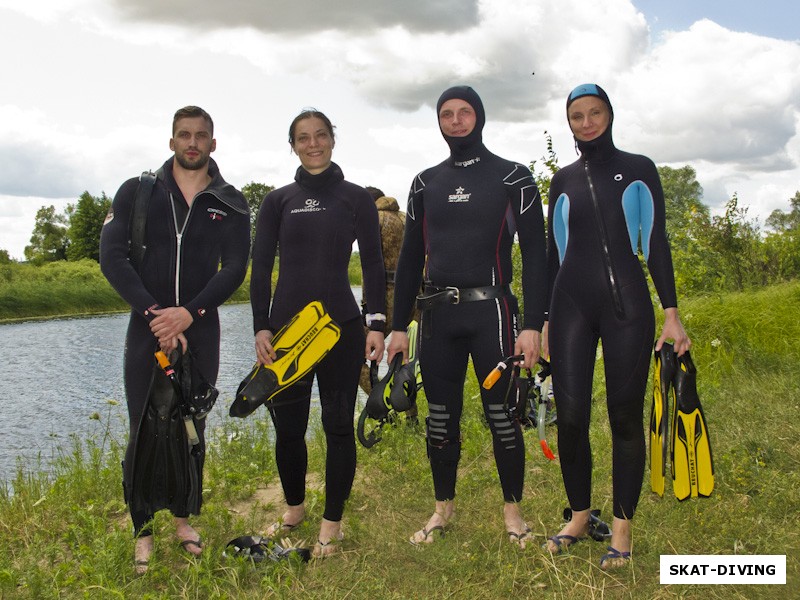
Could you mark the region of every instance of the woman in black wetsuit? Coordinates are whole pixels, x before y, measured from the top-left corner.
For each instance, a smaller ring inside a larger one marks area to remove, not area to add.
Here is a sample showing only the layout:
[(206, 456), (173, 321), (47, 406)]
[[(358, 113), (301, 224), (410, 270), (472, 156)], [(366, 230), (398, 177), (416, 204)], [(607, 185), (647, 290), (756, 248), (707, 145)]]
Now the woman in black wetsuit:
[(550, 352), (555, 396), (558, 404), (558, 445), (563, 478), (573, 517), (560, 533), (548, 539), (547, 548), (555, 554), (587, 535), (591, 497), (592, 461), (589, 434), (592, 381), (598, 340), (602, 340), (608, 409), (613, 445), (613, 519), (611, 547), (600, 563), (604, 569), (620, 567), (631, 558), (631, 521), (640, 496), (645, 462), (645, 442), (642, 415), (655, 327), (652, 303), (638, 254), (640, 247), (664, 309), (665, 323), (655, 348), (672, 338), (677, 354), (683, 354), (691, 345), (679, 318), (670, 250), (665, 229), (665, 210), (663, 192), (656, 167), (649, 158), (620, 151), (612, 143), (613, 110), (605, 91), (595, 84), (584, 84), (572, 90), (567, 101), (567, 118), (581, 154), (579, 160), (557, 172), (551, 181), (548, 228), (548, 271), (551, 294), (549, 321), (544, 330), (544, 353)]
[[(273, 334), (311, 300), (320, 300), (341, 328), (341, 339), (310, 375), (281, 394), (284, 401), (292, 393), (296, 400), (269, 409), (276, 431), (276, 461), (287, 505), (283, 518), (265, 532), (270, 536), (289, 532), (305, 518), (305, 479), (307, 468), (306, 432), (309, 415), (312, 377), (316, 374), (327, 446), (324, 512), (314, 556), (326, 556), (334, 552), (343, 536), (341, 524), (344, 505), (350, 493), (356, 469), (354, 414), (360, 370), (365, 360), (381, 360), (384, 349), (383, 330), (385, 321), (384, 274), (377, 210), (370, 194), (363, 188), (345, 181), (340, 167), (331, 161), (335, 139), (331, 121), (321, 111), (305, 110), (295, 118), (289, 130), (289, 143), (302, 162), (295, 175), (295, 182), (267, 194), (258, 213), (252, 262), (251, 293), (257, 361), (269, 365), (276, 356), (271, 344)], [(358, 240), (371, 333), (365, 336), (359, 307), (349, 285), (348, 268), (353, 242)], [(278, 247), (279, 251), (279, 276), (273, 297), (271, 290), (271, 279)]]

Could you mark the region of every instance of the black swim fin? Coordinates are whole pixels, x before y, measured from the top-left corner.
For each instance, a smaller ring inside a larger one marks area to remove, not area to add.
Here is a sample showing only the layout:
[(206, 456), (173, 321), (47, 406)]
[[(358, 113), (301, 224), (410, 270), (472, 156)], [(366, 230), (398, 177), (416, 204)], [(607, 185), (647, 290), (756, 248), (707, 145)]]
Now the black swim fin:
[[(380, 431), (386, 423), (394, 422), (398, 414), (408, 411), (416, 406), (416, 394), (422, 387), (422, 381), (419, 360), (419, 339), (418, 322), (412, 319), (407, 328), (409, 347), (408, 362), (402, 363), (403, 353), (396, 354), (390, 364), (387, 372), (381, 380), (377, 381), (377, 363), (373, 362), (370, 371), (372, 388), (357, 424), (357, 437), (364, 447), (370, 448), (380, 441)], [(370, 421), (377, 421), (373, 425)]]
[[(403, 357), (402, 353), (397, 353), (390, 364), (387, 372), (380, 381), (372, 382), (372, 388), (365, 405), (359, 417), (357, 428), (357, 436), (362, 445), (366, 448), (370, 448), (381, 440), (380, 431), (384, 425), (392, 419), (394, 412), (391, 405), (390, 398), (394, 383), (395, 375), (401, 367)], [(375, 425), (367, 422), (376, 421)]]
[(649, 445), (650, 443), (650, 461), (651, 489), (660, 496), (664, 495), (668, 458), (669, 438), (668, 434), (669, 416), (669, 403), (671, 399), (674, 407), (674, 394), (673, 380), (676, 370), (676, 356), (672, 344), (665, 342), (659, 351), (654, 351), (654, 368), (653, 397), (651, 409)]
[[(168, 509), (176, 515), (199, 514), (202, 501), (202, 474), (203, 452), (202, 446), (196, 438), (190, 441), (190, 432), (195, 431), (194, 422), (185, 422), (181, 407), (183, 403), (179, 393), (184, 378), (190, 376), (179, 367), (175, 367), (172, 381), (159, 364), (154, 364), (148, 400), (139, 426), (134, 450), (128, 501), (132, 511), (153, 514), (162, 509)], [(179, 349), (172, 357), (176, 365), (180, 365)]]
[(246, 417), (263, 404), (272, 400), (282, 391), (300, 380), (322, 360), (338, 341), (342, 331), (326, 311), (321, 302), (313, 300), (297, 314), (280, 330), (276, 333), (271, 343), (278, 357), (269, 365), (256, 364), (239, 386), (236, 397), (229, 411), (231, 417)]
[(672, 438), (672, 460), (673, 490), (678, 500), (684, 500), (690, 497), (709, 497), (714, 489), (714, 471), (711, 447), (705, 416), (697, 393), (696, 380), (696, 369), (688, 351), (678, 357), (674, 380), (675, 392), (675, 406), (673, 415)]

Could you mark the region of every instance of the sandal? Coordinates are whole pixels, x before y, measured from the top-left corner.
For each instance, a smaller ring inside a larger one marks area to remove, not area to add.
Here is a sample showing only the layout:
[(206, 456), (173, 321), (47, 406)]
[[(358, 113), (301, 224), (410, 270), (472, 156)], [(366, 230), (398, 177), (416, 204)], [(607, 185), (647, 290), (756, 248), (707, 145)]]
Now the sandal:
[(136, 575), (144, 575), (148, 571), (149, 567), (149, 560), (140, 559), (134, 561)]
[(543, 548), (551, 552), (551, 554), (560, 554), (568, 549), (573, 545), (578, 543), (586, 539), (585, 537), (578, 537), (567, 534), (560, 534), (546, 538), (555, 545), (556, 551), (551, 550), (547, 543), (543, 544)]
[(317, 541), (312, 551), (312, 557), (316, 559), (320, 559), (328, 557), (340, 551), (341, 549), (340, 543), (344, 540), (344, 533), (340, 531), (338, 534), (331, 538), (326, 542), (322, 542), (319, 538)]
[[(192, 539), (188, 539), (180, 541), (179, 545), (182, 550), (191, 556), (196, 558), (199, 557), (202, 552), (203, 548), (202, 540), (198, 538), (197, 540)], [(189, 549), (191, 546), (200, 550), (201, 551), (197, 553), (193, 552)]]
[(409, 542), (413, 545), (420, 546), (433, 543), (435, 541), (434, 534), (438, 532), (439, 538), (445, 537), (445, 525), (437, 525), (428, 529), (424, 527), (420, 530), (416, 532), (409, 538)]
[(293, 524), (286, 523), (281, 521), (277, 521), (268, 527), (264, 535), (267, 538), (279, 537), (287, 534), (298, 527), (302, 524), (302, 519), (300, 522)]
[(150, 558), (154, 549), (151, 547), (147, 553), (145, 558), (139, 558), (146, 553), (142, 552), (140, 553), (136, 551), (140, 549), (138, 543), (148, 536), (143, 536), (138, 538), (135, 545), (135, 555), (134, 566), (136, 575), (143, 575), (148, 571)]
[(617, 569), (625, 566), (631, 562), (631, 551), (622, 552), (610, 546), (607, 547), (608, 551), (600, 560), (600, 568), (607, 571)]
[(511, 543), (521, 549), (525, 549), (527, 542), (532, 538), (531, 533), (531, 529), (525, 524), (525, 529), (521, 532), (517, 533), (512, 531), (507, 531), (507, 534)]

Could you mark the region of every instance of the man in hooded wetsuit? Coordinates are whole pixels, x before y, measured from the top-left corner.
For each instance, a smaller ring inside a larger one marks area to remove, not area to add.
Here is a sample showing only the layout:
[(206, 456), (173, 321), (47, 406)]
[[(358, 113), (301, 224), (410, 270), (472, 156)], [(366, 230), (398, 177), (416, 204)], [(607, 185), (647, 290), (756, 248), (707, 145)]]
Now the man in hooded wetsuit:
[[(175, 153), (159, 170), (147, 210), (144, 244), (146, 251), (138, 269), (129, 260), (129, 245), (132, 208), (139, 184), (138, 177), (126, 181), (116, 194), (101, 233), (100, 264), (104, 275), (132, 309), (125, 342), (124, 375), (130, 427), (130, 436), (123, 469), (126, 486), (132, 481), (131, 467), (137, 433), (147, 402), (154, 367), (154, 353), (159, 347), (168, 354), (180, 344), (191, 349), (198, 369), (213, 386), (218, 374), (220, 331), (217, 309), (239, 286), (245, 277), (249, 251), (249, 210), (244, 196), (224, 180), (210, 154), (215, 148), (212, 119), (203, 109), (191, 106), (176, 111), (170, 147)], [(153, 515), (132, 511), (136, 548), (137, 571), (145, 571), (153, 546), (152, 532), (147, 525)], [(199, 536), (187, 522), (188, 514), (175, 514), (177, 536), (186, 550), (195, 555), (203, 551)], [(196, 423), (202, 457), (204, 445), (204, 419)]]
[[(424, 272), (425, 291), (418, 305), (422, 312), (421, 371), (429, 407), (427, 422), (427, 448), (433, 477), (436, 507), (426, 526), (411, 537), (412, 544), (433, 542), (435, 533), (442, 533), (454, 511), (455, 484), (461, 444), (460, 420), (463, 404), (463, 388), (470, 355), (478, 380), (482, 381), (501, 359), (511, 354), (525, 354), (524, 366), (529, 369), (537, 360), (546, 296), (543, 280), (546, 268), (543, 214), (538, 190), (527, 166), (494, 156), (481, 142), (485, 116), (481, 99), (471, 87), (459, 86), (446, 90), (436, 103), (440, 129), (450, 149), (450, 157), (440, 164), (419, 173), (413, 181), (409, 197), (404, 241), (395, 279), (395, 302), (389, 362), (398, 351), (407, 355), (409, 341), (405, 333)], [(490, 390), (481, 389), (484, 412), (492, 433), (494, 452), (504, 500), (504, 521), (511, 541), (524, 548), (530, 532), (519, 511), (524, 475), (524, 447), (520, 425), (505, 414), (504, 397), (508, 374)], [(510, 291), (512, 276), (511, 247), (518, 233), (523, 262), (524, 315), (519, 328), (517, 300)]]

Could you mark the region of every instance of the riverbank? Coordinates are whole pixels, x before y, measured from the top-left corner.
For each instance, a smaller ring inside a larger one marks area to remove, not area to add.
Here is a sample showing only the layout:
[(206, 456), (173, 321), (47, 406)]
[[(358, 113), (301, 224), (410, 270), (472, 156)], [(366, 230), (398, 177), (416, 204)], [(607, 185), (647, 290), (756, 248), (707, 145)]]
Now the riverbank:
[[(102, 274), (98, 262), (85, 259), (73, 262), (60, 261), (39, 266), (28, 264), (13, 263), (0, 265), (0, 324), (41, 319), (92, 316), (117, 312), (129, 312), (129, 307), (110, 285)], [(361, 286), (361, 272), (358, 252), (354, 252), (351, 256), (348, 272), (351, 286)], [(249, 268), (245, 280), (227, 303), (238, 303), (249, 302), (250, 273)], [(273, 281), (277, 280), (277, 269), (273, 275)]]
[[(157, 515), (156, 552), (147, 576), (134, 577), (129, 522), (121, 496), (119, 464), (124, 440), (108, 431), (102, 414), (92, 441), (73, 439), (57, 460), (51, 475), (20, 472), (0, 490), (0, 594), (4, 598), (170, 598), (289, 597), (366, 599), (559, 597), (580, 598), (771, 598), (800, 585), (800, 535), (795, 522), (800, 509), (800, 401), (800, 314), (800, 284), (796, 283), (749, 293), (683, 301), (682, 316), (694, 343), (692, 353), (699, 370), (698, 385), (713, 443), (717, 486), (711, 498), (676, 502), (669, 487), (664, 499), (650, 493), (647, 473), (634, 528), (634, 560), (630, 567), (607, 575), (597, 566), (606, 546), (586, 541), (564, 556), (550, 557), (538, 545), (558, 530), (566, 503), (558, 463), (543, 459), (534, 432), (525, 433), (528, 450), (523, 511), (537, 539), (523, 552), (507, 543), (489, 433), (476, 403), (477, 383), (471, 375), (467, 384), (456, 520), (445, 538), (428, 548), (416, 549), (405, 540), (424, 523), (432, 508), (433, 493), (422, 432), (403, 427), (387, 430), (383, 440), (369, 451), (359, 446), (357, 480), (345, 514), (343, 554), (309, 565), (284, 561), (254, 566), (222, 556), (226, 542), (240, 534), (261, 532), (283, 512), (264, 411), (244, 421), (225, 418), (209, 435), (204, 513), (194, 521), (208, 548), (197, 562), (179, 551), (165, 514)], [(662, 586), (659, 582), (659, 556), (663, 554), (786, 554), (788, 587), (776, 590), (770, 586)], [(601, 361), (597, 362), (592, 430), (594, 461), (594, 504), (610, 520), (610, 450)], [(294, 542), (312, 545), (323, 510), (323, 491), (313, 482), (308, 493), (308, 520), (291, 536)], [(324, 470), (324, 439), (314, 414), (309, 445), (310, 470), (317, 475)], [(420, 401), (421, 415), (428, 411), (423, 397)], [(547, 432), (555, 448), (555, 429)], [(647, 401), (643, 427), (650, 415)]]

